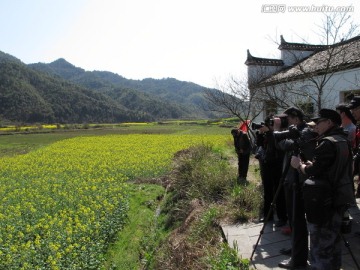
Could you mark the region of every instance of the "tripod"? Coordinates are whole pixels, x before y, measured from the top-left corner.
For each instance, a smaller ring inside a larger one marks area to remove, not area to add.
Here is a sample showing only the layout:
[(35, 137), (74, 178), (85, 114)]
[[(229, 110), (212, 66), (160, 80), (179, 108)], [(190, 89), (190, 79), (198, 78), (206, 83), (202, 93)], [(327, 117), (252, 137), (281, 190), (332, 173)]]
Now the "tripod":
[(280, 192), (284, 181), (290, 167), (290, 164), (292, 155), (289, 155), (289, 157), (285, 165), (285, 167), (283, 171), (275, 194), (271, 203), (270, 208), (264, 221), (262, 229), (261, 228), (260, 233), (256, 243), (253, 249), (250, 259), (251, 262), (258, 245), (261, 238), (264, 233), (264, 230), (268, 222), (271, 215), (272, 215), (275, 208), (277, 198)]

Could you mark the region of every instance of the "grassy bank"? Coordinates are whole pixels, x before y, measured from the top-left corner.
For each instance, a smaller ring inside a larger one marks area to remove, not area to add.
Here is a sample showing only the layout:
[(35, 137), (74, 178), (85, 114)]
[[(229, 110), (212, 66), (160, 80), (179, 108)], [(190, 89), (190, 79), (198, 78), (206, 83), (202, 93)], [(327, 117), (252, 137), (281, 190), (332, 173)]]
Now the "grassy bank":
[(129, 195), (129, 208), (127, 224), (125, 228), (117, 234), (115, 241), (110, 247), (106, 256), (107, 258), (105, 263), (102, 269), (141, 269), (146, 262), (146, 256), (150, 256), (144, 252), (147, 245), (144, 245), (144, 241), (155, 234), (161, 234), (165, 233), (157, 228), (157, 219), (159, 218), (156, 213), (162, 198), (165, 192), (163, 187), (161, 185), (147, 184), (131, 184), (131, 192)]
[[(214, 152), (209, 146), (203, 145), (180, 152), (176, 157), (173, 171), (158, 181), (164, 183), (164, 178), (168, 184), (168, 191), (161, 205), (161, 217), (155, 227), (157, 231), (152, 231), (152, 237), (148, 237), (142, 244), (140, 252), (141, 264), (141, 269), (245, 269), (249, 269), (249, 261), (239, 259), (236, 250), (229, 248), (225, 240), (220, 226), (221, 222), (239, 222), (253, 219), (258, 217), (258, 211), (261, 200), (258, 186), (256, 182), (251, 182), (245, 185), (237, 185), (236, 180), (236, 167), (231, 166), (229, 160), (220, 152)], [(255, 172), (256, 166), (251, 165), (251, 173)], [(119, 265), (115, 269), (127, 269)], [(144, 259), (144, 248), (148, 256)]]

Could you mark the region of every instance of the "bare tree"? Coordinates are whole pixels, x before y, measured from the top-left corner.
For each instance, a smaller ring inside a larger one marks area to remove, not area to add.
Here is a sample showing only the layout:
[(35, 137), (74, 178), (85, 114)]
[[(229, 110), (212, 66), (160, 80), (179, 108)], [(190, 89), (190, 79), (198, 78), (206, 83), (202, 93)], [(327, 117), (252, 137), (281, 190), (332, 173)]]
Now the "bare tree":
[[(315, 110), (320, 110), (325, 103), (327, 106), (334, 105), (335, 99), (334, 91), (338, 82), (345, 79), (339, 75), (339, 71), (356, 67), (359, 65), (358, 60), (360, 57), (360, 42), (352, 42), (350, 38), (357, 34), (358, 25), (354, 24), (348, 12), (340, 13), (334, 13), (325, 14), (321, 25), (317, 25), (319, 29), (318, 34), (321, 40), (321, 45), (312, 45), (315, 52), (311, 57), (305, 57), (297, 51), (287, 50), (287, 56), (291, 58), (294, 65), (262, 81), (254, 87), (263, 89), (257, 92), (262, 94), (264, 100), (271, 101), (277, 104), (278, 107), (282, 108), (291, 104), (300, 107), (309, 104), (315, 104)], [(280, 47), (284, 41), (283, 38)], [(298, 44), (299, 46), (304, 44)]]
[[(346, 13), (334, 13), (326, 14), (322, 26), (321, 24), (319, 34), (326, 43), (327, 47), (326, 49), (318, 53), (317, 58), (319, 61), (320, 70), (316, 71), (313, 71), (302, 64), (298, 65), (301, 71), (308, 78), (309, 82), (315, 86), (316, 92), (316, 103), (318, 111), (322, 108), (323, 100), (326, 100), (329, 96), (330, 92), (333, 90), (330, 84), (331, 79), (334, 78), (335, 73), (344, 68), (349, 68), (354, 67), (356, 63), (351, 61), (355, 55), (353, 54), (359, 51), (359, 43), (350, 44), (348, 40), (356, 34), (358, 26), (352, 23), (350, 14)], [(330, 86), (329, 88), (328, 95), (325, 95), (325, 91), (326, 86)], [(338, 78), (334, 83), (335, 83), (342, 78)]]
[(347, 40), (354, 36), (358, 35), (358, 25), (354, 23), (351, 16), (349, 12), (333, 12), (331, 13), (324, 13), (324, 19), (322, 20), (322, 24), (318, 25), (319, 30), (317, 34), (320, 36), (320, 40), (322, 41), (324, 45), (331, 45), (342, 41)]
[[(262, 104), (257, 99), (258, 95), (251, 94), (248, 86), (247, 79), (240, 79), (233, 76), (230, 76), (223, 84), (217, 83), (217, 91), (210, 89), (205, 89), (205, 97), (208, 102), (208, 109), (212, 111), (233, 116), (239, 118), (239, 122), (247, 123), (246, 119), (252, 121), (263, 109)], [(250, 132), (252, 132), (250, 128)]]

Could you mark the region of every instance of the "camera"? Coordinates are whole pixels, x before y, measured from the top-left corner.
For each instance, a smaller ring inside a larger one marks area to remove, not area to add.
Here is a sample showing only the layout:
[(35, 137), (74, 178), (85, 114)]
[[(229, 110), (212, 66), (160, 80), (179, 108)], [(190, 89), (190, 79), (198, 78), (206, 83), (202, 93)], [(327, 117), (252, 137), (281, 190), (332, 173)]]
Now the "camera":
[(288, 122), (287, 117), (275, 117), (269, 120), (269, 124), (270, 126), (274, 126), (275, 122), (280, 122), (280, 128), (283, 129), (288, 127)]
[(252, 123), (251, 125), (251, 129), (253, 130), (257, 130), (263, 127), (263, 126), (274, 127), (275, 123), (279, 123), (280, 128), (283, 129), (288, 127), (288, 122), (287, 117), (274, 117), (270, 119), (269, 119), (264, 122), (258, 123)]
[(252, 131), (253, 130), (257, 130), (265, 126), (265, 123), (263, 122), (259, 123), (252, 123), (251, 126)]
[[(292, 125), (291, 126), (290, 125), (286, 131), (278, 131), (274, 133), (276, 141), (281, 141), (285, 139), (292, 139), (298, 141), (298, 139), (301, 137), (301, 133), (300, 132), (297, 128), (296, 126)], [(299, 140), (299, 141), (303, 141), (301, 140)]]
[(277, 143), (283, 140), (288, 139), (293, 140), (293, 143), (287, 146), (288, 151), (292, 151), (295, 156), (299, 155), (304, 162), (308, 160), (312, 160), (313, 154), (316, 144), (316, 140), (317, 134), (309, 129), (305, 129), (301, 131), (294, 125), (290, 125), (286, 131), (275, 131), (274, 136)]

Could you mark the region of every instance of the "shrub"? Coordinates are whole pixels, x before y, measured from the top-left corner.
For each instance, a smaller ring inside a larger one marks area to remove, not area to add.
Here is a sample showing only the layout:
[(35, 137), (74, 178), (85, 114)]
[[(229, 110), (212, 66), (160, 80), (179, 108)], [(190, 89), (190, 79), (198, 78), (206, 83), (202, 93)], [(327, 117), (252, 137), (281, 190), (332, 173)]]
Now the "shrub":
[(190, 202), (194, 199), (198, 199), (207, 203), (216, 202), (223, 200), (223, 198), (229, 195), (235, 175), (229, 167), (229, 163), (218, 154), (214, 153), (211, 146), (204, 144), (200, 146), (193, 147), (179, 158), (175, 173), (176, 181), (173, 182), (170, 191), (171, 193), (165, 205), (164, 212), (167, 212), (168, 216), (166, 226), (168, 228), (174, 226), (185, 219), (191, 210)]

